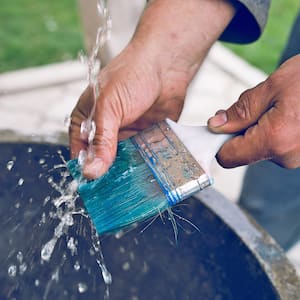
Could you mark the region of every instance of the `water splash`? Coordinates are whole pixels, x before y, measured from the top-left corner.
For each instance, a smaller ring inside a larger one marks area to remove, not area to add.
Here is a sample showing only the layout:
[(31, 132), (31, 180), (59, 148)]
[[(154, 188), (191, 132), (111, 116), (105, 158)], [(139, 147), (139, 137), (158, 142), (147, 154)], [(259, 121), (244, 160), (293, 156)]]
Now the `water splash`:
[(22, 179), (21, 177), (18, 181), (18, 185), (20, 186), (23, 185), (24, 181), (23, 177)]
[[(59, 249), (63, 241), (72, 257), (76, 257), (78, 251), (81, 246), (80, 242), (72, 236), (70, 236), (70, 231), (75, 225), (74, 217), (79, 216), (85, 219), (89, 225), (91, 238), (90, 253), (94, 258), (98, 266), (105, 284), (104, 299), (109, 299), (109, 286), (112, 282), (112, 277), (105, 264), (99, 237), (95, 229), (78, 200), (77, 189), (77, 185), (75, 181), (69, 182), (70, 177), (62, 154), (58, 152), (63, 162), (53, 167), (61, 176), (58, 181), (53, 176), (48, 176), (47, 182), (59, 196), (54, 198), (49, 196), (44, 197), (42, 202), (45, 208), (51, 206), (51, 210), (45, 214), (46, 209), (42, 212), (34, 230), (40, 229), (42, 231), (34, 231), (37, 236), (50, 224), (55, 224), (52, 236), (44, 239), (39, 253), (41, 266), (46, 268), (53, 263), (53, 258), (55, 258), (55, 270), (51, 273), (45, 286), (45, 278), (40, 277), (35, 274), (32, 282), (37, 289), (43, 289), (43, 294), (42, 299), (49, 299), (52, 288), (60, 279), (66, 258), (66, 253), (60, 253)], [(89, 142), (89, 154), (93, 152), (92, 143), (96, 129), (93, 119), (95, 111), (96, 101), (100, 93), (100, 84), (97, 77), (101, 67), (101, 63), (98, 58), (98, 54), (101, 48), (109, 37), (111, 29), (111, 19), (107, 7), (107, 1), (103, 0), (98, 0), (97, 10), (105, 20), (103, 26), (98, 29), (95, 44), (89, 57), (82, 60), (87, 64), (88, 70), (88, 81), (93, 90), (94, 104), (89, 116), (81, 125), (81, 135)], [(23, 252), (17, 250), (17, 255), (9, 257), (14, 261), (9, 263), (7, 271), (9, 277), (18, 280), (18, 276), (32, 271), (32, 263), (25, 261)], [(84, 281), (80, 281), (77, 286), (78, 293), (85, 293), (89, 290), (89, 286)], [(74, 264), (74, 272), (85, 271), (87, 267), (76, 260)], [(17, 159), (14, 157), (7, 162), (6, 169), (10, 172), (14, 167)], [(37, 162), (45, 171), (48, 167), (46, 157), (41, 157)], [(28, 250), (26, 256), (29, 261), (33, 259), (31, 256), (37, 246), (33, 244), (33, 248)], [(70, 117), (66, 117), (64, 122), (66, 126), (70, 126), (71, 121)], [(21, 187), (24, 183), (24, 178), (19, 178), (17, 184)], [(27, 147), (28, 156), (32, 154), (34, 147)], [(83, 164), (86, 157), (86, 153), (82, 152), (81, 159)], [(41, 173), (37, 176), (37, 180), (42, 179), (45, 174)], [(59, 265), (57, 263), (57, 256), (61, 256)]]
[(8, 161), (8, 162), (6, 166), (7, 170), (11, 171), (14, 165), (14, 162), (15, 161), (12, 160)]
[(84, 283), (80, 282), (82, 283), (78, 283), (78, 292), (80, 293), (84, 293), (88, 290), (88, 286)]
[[(13, 177), (11, 191), (15, 191), (15, 181), (21, 183), (18, 188), (19, 192), (16, 197), (11, 199), (12, 214), (8, 212), (12, 217), (7, 220), (11, 225), (8, 240), (6, 263), (6, 274), (14, 288), (22, 290), (22, 284), (26, 285), (28, 291), (28, 279), (32, 287), (37, 290), (32, 293), (40, 294), (39, 299), (50, 299), (53, 293), (65, 280), (62, 275), (65, 271), (65, 266), (71, 266), (68, 270), (73, 270), (76, 281), (72, 283), (74, 292), (74, 283), (78, 293), (95, 293), (94, 283), (100, 286), (99, 293), (99, 298), (109, 299), (109, 286), (112, 281), (111, 276), (105, 264), (100, 241), (93, 224), (87, 215), (77, 194), (77, 182), (71, 179), (64, 156), (60, 150), (55, 153), (39, 152), (33, 145), (30, 152), (26, 151), (21, 154), (26, 157), (25, 164), (22, 158), (5, 160), (4, 168), (8, 161), (14, 161), (14, 172), (5, 168), (6, 176)], [(33, 168), (28, 171), (29, 177), (22, 171), (29, 168)], [(70, 289), (66, 288), (61, 294), (70, 293)], [(51, 157), (56, 157), (54, 164)], [(100, 285), (102, 276), (104, 284)], [(28, 196), (24, 199), (23, 194)], [(22, 238), (26, 239), (23, 244)], [(49, 166), (44, 169), (44, 165)], [(45, 194), (40, 194), (44, 190)]]
[(15, 277), (17, 274), (17, 266), (15, 265), (10, 265), (8, 269), (8, 273), (9, 277)]

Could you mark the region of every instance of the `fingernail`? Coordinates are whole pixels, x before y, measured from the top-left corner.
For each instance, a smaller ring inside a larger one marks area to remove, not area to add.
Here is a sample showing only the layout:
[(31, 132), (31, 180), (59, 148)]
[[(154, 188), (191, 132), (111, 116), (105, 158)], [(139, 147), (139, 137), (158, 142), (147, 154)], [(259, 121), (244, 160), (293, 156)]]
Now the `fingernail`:
[(219, 111), (215, 116), (209, 119), (209, 126), (212, 127), (218, 127), (224, 125), (227, 121), (227, 116), (225, 111)]
[(97, 157), (90, 161), (87, 161), (85, 165), (84, 166), (84, 176), (91, 179), (101, 177), (104, 164), (104, 163), (102, 159)]

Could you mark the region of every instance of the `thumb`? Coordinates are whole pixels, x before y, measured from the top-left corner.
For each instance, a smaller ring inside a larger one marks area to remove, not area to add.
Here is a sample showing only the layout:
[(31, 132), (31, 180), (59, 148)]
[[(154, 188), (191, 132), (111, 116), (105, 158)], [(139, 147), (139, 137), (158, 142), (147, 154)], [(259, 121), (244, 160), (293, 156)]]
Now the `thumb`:
[(229, 109), (225, 110), (221, 110), (217, 112), (215, 116), (211, 117), (208, 121), (208, 126), (211, 131), (218, 133), (234, 133), (242, 131), (248, 128), (257, 122), (260, 117), (272, 106), (272, 95), (267, 93), (267, 88), (264, 82), (253, 88), (248, 90), (241, 94), (237, 102), (234, 103)]
[(118, 136), (120, 120), (115, 114), (106, 107), (105, 111), (103, 108), (100, 111), (96, 109), (94, 119), (96, 126), (95, 137), (94, 135), (93, 141), (88, 150), (88, 154), (83, 169), (83, 174), (86, 178), (90, 179), (94, 179), (99, 177), (103, 175), (109, 168), (112, 164), (115, 158), (117, 149)]

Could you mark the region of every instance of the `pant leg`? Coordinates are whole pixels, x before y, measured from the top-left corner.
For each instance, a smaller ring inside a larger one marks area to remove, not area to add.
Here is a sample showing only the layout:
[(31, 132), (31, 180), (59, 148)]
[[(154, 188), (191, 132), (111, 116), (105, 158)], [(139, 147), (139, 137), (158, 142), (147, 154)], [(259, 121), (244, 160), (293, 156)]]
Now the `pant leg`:
[(289, 58), (295, 55), (300, 53), (300, 13), (299, 13), (295, 20), (295, 21), (291, 30), (288, 42), (283, 52), (280, 60), (279, 63), (280, 64)]
[(300, 239), (300, 168), (293, 170), (284, 169), (267, 160), (248, 167), (246, 172), (242, 189), (239, 201), (240, 206), (253, 216), (256, 221), (268, 232), (273, 236), (276, 241), (286, 250), (294, 244)]

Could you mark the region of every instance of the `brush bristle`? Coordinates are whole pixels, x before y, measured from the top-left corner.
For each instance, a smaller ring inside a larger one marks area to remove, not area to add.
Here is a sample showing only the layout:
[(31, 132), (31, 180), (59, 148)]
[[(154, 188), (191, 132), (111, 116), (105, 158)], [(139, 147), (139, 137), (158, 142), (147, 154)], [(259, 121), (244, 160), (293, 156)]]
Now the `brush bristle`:
[(145, 162), (129, 138), (128, 140), (119, 143), (116, 160), (108, 172), (96, 180), (88, 181), (82, 178), (80, 167), (77, 160), (72, 160), (68, 162), (68, 167), (73, 178), (79, 181), (78, 192), (82, 199), (89, 215), (91, 218), (99, 234), (116, 232), (129, 226), (147, 219), (160, 213), (166, 210), (169, 206), (167, 199), (154, 177), (152, 172)]

